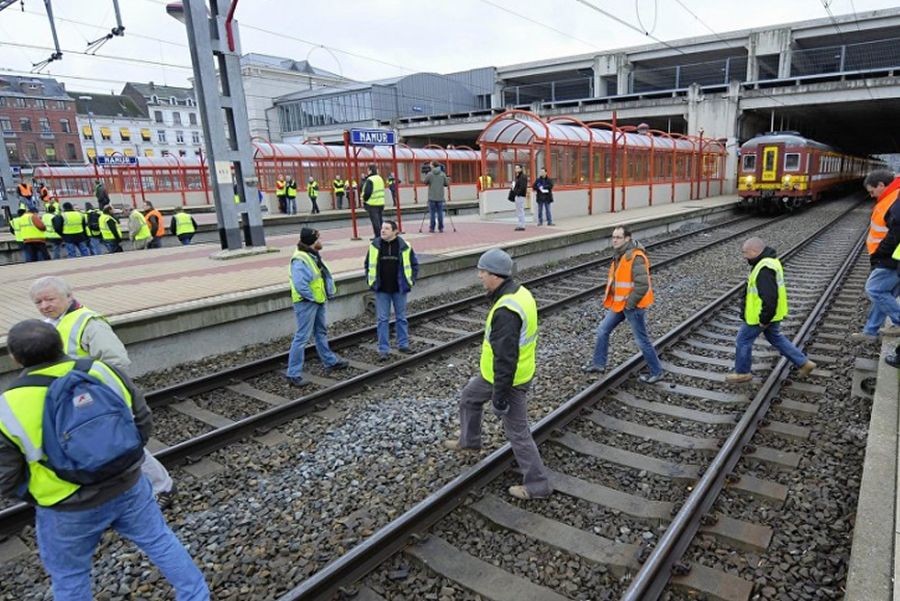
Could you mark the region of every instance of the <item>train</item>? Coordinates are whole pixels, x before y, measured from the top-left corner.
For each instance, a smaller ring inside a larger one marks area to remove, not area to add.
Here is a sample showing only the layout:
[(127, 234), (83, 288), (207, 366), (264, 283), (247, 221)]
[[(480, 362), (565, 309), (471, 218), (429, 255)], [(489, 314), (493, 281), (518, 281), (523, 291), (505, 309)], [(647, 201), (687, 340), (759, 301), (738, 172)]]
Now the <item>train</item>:
[(757, 135), (740, 146), (738, 182), (739, 207), (765, 213), (790, 212), (821, 199), (825, 195), (858, 183), (870, 170), (885, 166), (883, 162), (869, 157), (860, 157), (844, 153), (826, 144), (807, 138), (795, 131), (779, 131)]

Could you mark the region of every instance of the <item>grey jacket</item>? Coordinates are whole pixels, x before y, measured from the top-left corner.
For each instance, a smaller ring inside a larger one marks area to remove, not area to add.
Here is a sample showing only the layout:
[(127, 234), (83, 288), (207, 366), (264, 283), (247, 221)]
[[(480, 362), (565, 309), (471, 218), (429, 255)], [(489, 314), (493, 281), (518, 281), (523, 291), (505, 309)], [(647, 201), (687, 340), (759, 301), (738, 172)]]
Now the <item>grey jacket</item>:
[(433, 168), (429, 173), (425, 175), (424, 181), (428, 186), (428, 201), (445, 201), (445, 189), (449, 184), (449, 179), (441, 168)]
[[(82, 510), (100, 505), (118, 496), (136, 484), (141, 474), (141, 459), (117, 476), (98, 484), (90, 486), (82, 486), (67, 498), (52, 507), (57, 510)], [(34, 501), (25, 489), (28, 475), (28, 470), (24, 455), (14, 443), (4, 435), (0, 434), (0, 495), (25, 501), (33, 504)], [(143, 441), (147, 443), (152, 433), (152, 416), (143, 394), (122, 371), (107, 364), (121, 378), (132, 395), (132, 411)], [(24, 376), (33, 371), (51, 366), (64, 361), (71, 361), (69, 357), (61, 357), (56, 361), (28, 368), (21, 372), (20, 376)]]

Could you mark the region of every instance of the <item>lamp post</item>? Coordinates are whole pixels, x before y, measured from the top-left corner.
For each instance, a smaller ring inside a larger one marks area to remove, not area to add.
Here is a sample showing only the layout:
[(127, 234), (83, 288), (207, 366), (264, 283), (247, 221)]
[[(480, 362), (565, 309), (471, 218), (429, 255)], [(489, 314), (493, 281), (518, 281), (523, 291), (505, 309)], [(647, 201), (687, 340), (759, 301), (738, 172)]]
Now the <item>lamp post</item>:
[[(96, 134), (92, 119), (94, 113), (88, 109), (87, 114), (91, 131), (93, 147), (95, 153), (93, 162), (94, 168), (95, 178), (99, 180), (99, 174), (97, 164), (97, 160), (99, 156), (96, 140)], [(88, 95), (83, 95), (78, 97), (78, 99), (88, 102), (93, 100), (93, 97)]]

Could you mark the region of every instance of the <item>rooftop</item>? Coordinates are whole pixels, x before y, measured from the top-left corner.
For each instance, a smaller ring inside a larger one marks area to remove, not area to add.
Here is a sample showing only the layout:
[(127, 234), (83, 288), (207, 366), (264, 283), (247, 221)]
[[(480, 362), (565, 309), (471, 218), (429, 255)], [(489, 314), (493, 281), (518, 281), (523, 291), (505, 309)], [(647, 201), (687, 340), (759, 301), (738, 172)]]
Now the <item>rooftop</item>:
[[(99, 116), (147, 118), (131, 97), (119, 95), (111, 95), (75, 92), (73, 91), (68, 93), (76, 102), (76, 113), (81, 114), (92, 113)], [(79, 96), (90, 96), (91, 100), (80, 99)]]
[(0, 95), (5, 96), (38, 97), (71, 100), (68, 96), (63, 85), (54, 79), (50, 78), (43, 78), (27, 76), (23, 77), (10, 75), (0, 74)]

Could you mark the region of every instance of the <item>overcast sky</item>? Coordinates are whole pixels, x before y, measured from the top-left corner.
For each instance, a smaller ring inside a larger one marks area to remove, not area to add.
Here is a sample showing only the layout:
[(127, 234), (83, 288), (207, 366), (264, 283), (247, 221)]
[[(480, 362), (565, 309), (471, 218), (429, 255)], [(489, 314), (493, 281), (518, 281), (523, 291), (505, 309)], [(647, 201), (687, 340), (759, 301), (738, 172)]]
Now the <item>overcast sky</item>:
[[(445, 73), (477, 67), (496, 66), (652, 43), (652, 39), (606, 17), (578, 0), (446, 0), (431, 2), (392, 0), (240, 0), (236, 14), (241, 27), (242, 53), (257, 52), (310, 61), (313, 65), (358, 80), (380, 79), (424, 70)], [(185, 86), (191, 73), (184, 26), (165, 13), (166, 0), (120, 0), (125, 36), (108, 41), (94, 56), (83, 55), (88, 42), (105, 34), (116, 24), (112, 0), (54, 0), (53, 7), (63, 58), (40, 72), (64, 81), (69, 90), (118, 93), (125, 81), (147, 81)], [(835, 16), (895, 7), (899, 0), (584, 0), (665, 41), (760, 26), (827, 17), (826, 4)], [(24, 0), (25, 13), (18, 2), (0, 13), (0, 71), (27, 75), (33, 64), (51, 55), (52, 38), (42, 0)]]

